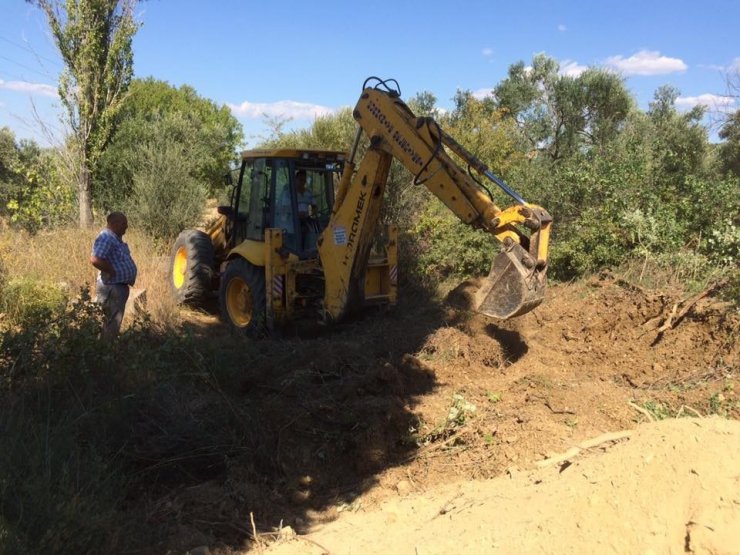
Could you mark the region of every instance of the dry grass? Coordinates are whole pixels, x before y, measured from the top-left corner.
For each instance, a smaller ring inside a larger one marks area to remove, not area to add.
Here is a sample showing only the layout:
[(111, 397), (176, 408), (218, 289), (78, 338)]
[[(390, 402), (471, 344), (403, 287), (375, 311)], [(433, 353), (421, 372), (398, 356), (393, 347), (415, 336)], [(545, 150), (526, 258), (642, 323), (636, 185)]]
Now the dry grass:
[[(0, 237), (0, 256), (8, 279), (24, 277), (58, 285), (73, 294), (85, 287), (93, 294), (96, 271), (89, 262), (91, 246), (99, 230), (83, 230), (70, 228), (43, 232), (33, 235), (20, 231), (4, 230)], [(147, 311), (155, 322), (167, 326), (179, 323), (179, 309), (169, 294), (167, 277), (169, 253), (166, 248), (155, 246), (147, 236), (131, 229), (125, 237), (139, 270), (136, 286), (147, 290)]]

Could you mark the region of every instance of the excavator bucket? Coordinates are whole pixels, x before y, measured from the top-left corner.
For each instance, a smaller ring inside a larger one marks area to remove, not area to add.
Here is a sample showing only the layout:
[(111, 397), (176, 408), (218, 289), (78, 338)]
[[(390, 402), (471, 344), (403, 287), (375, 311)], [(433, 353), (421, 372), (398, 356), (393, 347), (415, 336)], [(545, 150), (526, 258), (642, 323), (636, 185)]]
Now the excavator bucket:
[(512, 243), (501, 251), (494, 260), (489, 274), (475, 296), (475, 310), (491, 317), (504, 320), (527, 313), (539, 305), (543, 301), (546, 282), (546, 268), (538, 269), (532, 263), (530, 268), (526, 267), (524, 263), (532, 260), (526, 250), (518, 244)]

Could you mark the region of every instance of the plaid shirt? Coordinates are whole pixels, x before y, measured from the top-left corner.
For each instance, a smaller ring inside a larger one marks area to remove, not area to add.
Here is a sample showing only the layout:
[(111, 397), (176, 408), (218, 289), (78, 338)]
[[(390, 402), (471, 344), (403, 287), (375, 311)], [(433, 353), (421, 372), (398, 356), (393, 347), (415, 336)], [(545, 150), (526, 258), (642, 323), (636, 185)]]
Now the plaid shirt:
[(105, 260), (111, 264), (115, 272), (113, 277), (104, 272), (99, 272), (98, 281), (106, 285), (113, 284), (123, 284), (134, 285), (137, 275), (137, 268), (131, 256), (128, 245), (121, 240), (114, 232), (105, 227), (99, 234), (95, 240), (92, 250), (92, 255)]

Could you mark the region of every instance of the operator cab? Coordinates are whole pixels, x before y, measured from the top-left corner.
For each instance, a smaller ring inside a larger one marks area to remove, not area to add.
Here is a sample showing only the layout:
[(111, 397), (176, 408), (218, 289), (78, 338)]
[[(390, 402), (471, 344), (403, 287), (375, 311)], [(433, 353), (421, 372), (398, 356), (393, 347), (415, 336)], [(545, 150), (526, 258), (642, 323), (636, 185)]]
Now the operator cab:
[(232, 247), (244, 240), (264, 241), (265, 229), (278, 228), (283, 230), (283, 246), (301, 259), (317, 257), (317, 238), (328, 224), (334, 202), (335, 186), (339, 181), (344, 163), (344, 153), (332, 151), (278, 149), (247, 151), (243, 153), (239, 181), (233, 193), (230, 215), (235, 227), (232, 236)]

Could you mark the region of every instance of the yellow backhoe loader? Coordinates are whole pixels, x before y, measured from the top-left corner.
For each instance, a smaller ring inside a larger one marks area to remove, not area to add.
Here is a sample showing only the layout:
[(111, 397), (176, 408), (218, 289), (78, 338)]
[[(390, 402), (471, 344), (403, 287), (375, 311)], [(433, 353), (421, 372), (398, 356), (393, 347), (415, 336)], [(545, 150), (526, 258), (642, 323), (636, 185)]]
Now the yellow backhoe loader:
[[(359, 127), (349, 152), (283, 149), (244, 151), (230, 206), (219, 207), (219, 218), (204, 231), (190, 229), (181, 233), (174, 244), (171, 262), (171, 287), (179, 302), (198, 305), (218, 290), (222, 318), (236, 330), (251, 335), (306, 315), (335, 323), (354, 311), (370, 305), (395, 305), (398, 293), (397, 227), (378, 225), (391, 163), (395, 158), (410, 171), (416, 184), (423, 184), (464, 222), (494, 236), (501, 242), (501, 250), (492, 262), (491, 272), (476, 295), (474, 309), (495, 318), (506, 319), (526, 313), (542, 302), (545, 288), (551, 218), (545, 209), (528, 203), (444, 131), (432, 118), (416, 117), (400, 97), (395, 80), (383, 81), (374, 77), (367, 80), (353, 114)], [(481, 182), (484, 178), (496, 184), (516, 202), (513, 206), (501, 210)], [(370, 140), (363, 158), (357, 161), (362, 136)], [(464, 161), (464, 170), (456, 160)]]

